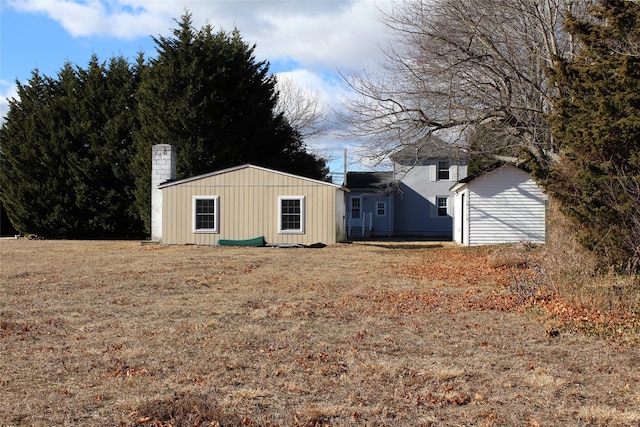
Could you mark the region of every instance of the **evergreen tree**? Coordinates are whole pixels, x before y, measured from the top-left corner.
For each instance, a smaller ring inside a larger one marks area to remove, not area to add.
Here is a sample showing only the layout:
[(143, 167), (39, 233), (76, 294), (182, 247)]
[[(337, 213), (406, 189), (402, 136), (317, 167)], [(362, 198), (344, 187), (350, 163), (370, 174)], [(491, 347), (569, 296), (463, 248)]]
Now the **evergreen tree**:
[(12, 222), (19, 230), (51, 237), (86, 238), (135, 236), (141, 234), (142, 225), (133, 206), (133, 177), (129, 167), (136, 107), (134, 96), (137, 86), (135, 73), (123, 58), (112, 58), (107, 67), (94, 56), (86, 69), (75, 68), (68, 62), (60, 71), (56, 79), (41, 76), (36, 69), (27, 85), (18, 84), (18, 99), (11, 101), (9, 112), (0, 132), (0, 197)]
[(178, 153), (177, 166), (178, 179), (246, 163), (250, 163), (324, 180), (328, 172), (323, 161), (307, 152), (298, 132), (288, 124), (282, 113), (275, 113), (277, 97), (274, 76), (269, 75), (269, 63), (255, 60), (254, 47), (244, 42), (237, 29), (230, 33), (222, 31), (214, 32), (211, 26), (206, 25), (198, 31), (194, 30), (190, 13), (185, 13), (173, 31), (173, 37), (154, 37), (158, 53), (145, 73), (138, 95), (140, 128), (136, 135), (136, 152), (135, 165), (137, 206), (148, 230), (149, 224), (151, 147), (155, 144), (165, 143), (175, 145)]
[[(34, 70), (26, 86), (17, 82), (17, 91), (19, 100), (14, 99), (10, 100), (10, 106), (5, 122), (0, 130), (0, 196), (12, 224), (20, 231), (40, 231), (40, 221), (42, 204), (38, 202), (43, 196), (47, 180), (51, 182), (48, 171), (53, 171), (57, 169), (55, 161), (48, 154), (47, 146), (51, 138), (49, 134), (51, 123), (55, 85), (53, 80), (41, 75), (38, 70)], [(49, 183), (54, 189), (57, 183)]]
[(238, 31), (214, 33), (209, 25), (197, 32), (192, 29), (190, 14), (186, 13), (170, 38), (155, 38), (159, 57), (147, 65), (141, 53), (133, 67), (122, 58), (113, 58), (105, 64), (94, 56), (85, 69), (66, 63), (55, 78), (43, 76), (35, 69), (27, 85), (18, 84), (18, 98), (11, 100), (7, 119), (0, 129), (0, 201), (10, 220), (20, 231), (41, 234), (47, 237), (85, 238), (140, 236), (149, 225), (151, 146), (158, 143), (174, 143), (179, 150), (178, 173), (182, 178), (245, 163), (252, 163), (322, 180), (328, 173), (324, 161), (307, 152), (299, 134), (276, 109), (275, 77), (269, 75), (268, 62), (257, 62), (253, 54), (255, 47), (243, 42)]
[(584, 245), (601, 255), (606, 265), (637, 272), (640, 265), (640, 3), (614, 0), (600, 0), (592, 10), (593, 20), (585, 22), (569, 17), (565, 28), (575, 39), (580, 49), (576, 56), (566, 61), (559, 61), (551, 73), (560, 93), (552, 116), (553, 136), (564, 152), (562, 159), (551, 171), (547, 183), (548, 189), (560, 199), (565, 211), (581, 225), (581, 239)]

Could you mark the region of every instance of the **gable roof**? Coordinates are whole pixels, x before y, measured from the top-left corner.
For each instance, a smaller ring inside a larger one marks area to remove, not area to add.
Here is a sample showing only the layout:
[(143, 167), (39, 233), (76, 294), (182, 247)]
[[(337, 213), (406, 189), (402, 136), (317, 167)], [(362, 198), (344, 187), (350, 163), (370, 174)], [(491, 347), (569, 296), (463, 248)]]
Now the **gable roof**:
[(484, 169), (459, 180), (459, 181), (449, 189), (454, 192), (459, 190), (465, 187), (469, 183), (480, 177), (488, 174), (498, 169), (506, 167), (512, 167), (522, 171), (528, 174), (531, 172), (524, 167), (524, 166), (506, 162), (497, 162), (490, 165)]
[(332, 183), (309, 178), (296, 175), (249, 164), (245, 164), (243, 165), (237, 166), (216, 171), (191, 177), (173, 181), (168, 181), (159, 185), (160, 189), (178, 185), (214, 176), (233, 172), (249, 168), (263, 171), (303, 180), (319, 184), (330, 186), (337, 188), (343, 188), (340, 185)]
[(468, 155), (465, 149), (459, 145), (455, 144), (450, 144), (435, 136), (432, 135), (416, 143), (404, 145), (389, 157), (395, 162), (404, 165), (415, 165), (425, 160), (442, 159), (442, 160), (453, 159), (459, 160), (466, 159)]
[(393, 180), (393, 172), (388, 172), (347, 172), (345, 185), (349, 190), (370, 191), (378, 192), (387, 190), (395, 184), (397, 184), (397, 180)]

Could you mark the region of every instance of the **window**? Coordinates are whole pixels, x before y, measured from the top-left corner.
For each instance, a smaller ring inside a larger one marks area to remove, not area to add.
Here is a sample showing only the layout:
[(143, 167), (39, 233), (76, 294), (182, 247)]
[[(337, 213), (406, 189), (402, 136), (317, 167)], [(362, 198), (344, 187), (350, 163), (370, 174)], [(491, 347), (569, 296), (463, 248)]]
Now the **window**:
[(218, 233), (218, 196), (195, 196), (193, 199), (193, 231), (199, 233)]
[(447, 216), (448, 214), (448, 197), (442, 196), (437, 196), (436, 198), (437, 214), (440, 217)]
[(376, 215), (379, 216), (385, 216), (386, 214), (386, 203), (381, 201), (377, 201), (379, 202), (376, 202)]
[(449, 168), (449, 162), (447, 161), (439, 161), (437, 165), (438, 166), (437, 175), (438, 180), (448, 180), (450, 179)]
[(300, 196), (295, 196), (287, 197), (281, 196), (279, 199), (279, 233), (304, 233), (304, 197)]

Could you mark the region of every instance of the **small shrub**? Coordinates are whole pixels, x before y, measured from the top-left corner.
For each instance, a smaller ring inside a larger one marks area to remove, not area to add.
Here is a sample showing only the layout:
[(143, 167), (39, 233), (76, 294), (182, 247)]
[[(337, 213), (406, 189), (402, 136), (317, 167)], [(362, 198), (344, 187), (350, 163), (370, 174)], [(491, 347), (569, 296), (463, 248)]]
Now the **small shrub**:
[(141, 404), (130, 416), (130, 426), (155, 426), (190, 427), (204, 425), (237, 426), (247, 426), (246, 420), (236, 415), (226, 414), (219, 409), (216, 403), (211, 397), (201, 394), (175, 393), (172, 397), (147, 401)]
[(533, 299), (540, 293), (545, 291), (548, 285), (548, 280), (544, 268), (538, 265), (531, 266), (526, 264), (521, 268), (511, 268), (511, 280), (510, 291), (516, 295), (520, 304)]

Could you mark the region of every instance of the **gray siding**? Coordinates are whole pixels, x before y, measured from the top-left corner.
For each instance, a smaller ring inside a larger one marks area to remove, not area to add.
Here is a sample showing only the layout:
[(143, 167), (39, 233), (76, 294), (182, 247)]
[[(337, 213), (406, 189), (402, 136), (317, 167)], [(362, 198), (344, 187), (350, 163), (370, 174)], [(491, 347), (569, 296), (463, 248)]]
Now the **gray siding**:
[[(395, 178), (401, 180), (400, 188), (401, 193), (395, 195), (394, 231), (395, 235), (436, 237), (450, 239), (452, 235), (452, 217), (454, 213), (454, 198), (450, 188), (457, 180), (465, 177), (467, 173), (467, 168), (466, 164), (450, 161), (449, 180), (438, 180), (437, 175), (438, 159), (430, 159), (414, 167), (403, 167), (395, 164)], [(448, 216), (438, 216), (436, 202), (438, 196), (448, 197)]]
[[(350, 199), (354, 197), (360, 197), (361, 201), (361, 216), (370, 215), (373, 223), (371, 228), (370, 237), (386, 237), (394, 235), (393, 234), (394, 195), (371, 193), (356, 191), (351, 191), (347, 197), (347, 209), (346, 214), (348, 218), (351, 216), (351, 208)], [(359, 238), (364, 237), (360, 226), (362, 218), (356, 220), (352, 220), (352, 225), (350, 238)], [(378, 202), (383, 202), (385, 206), (385, 210), (384, 215), (378, 215), (376, 208)]]

